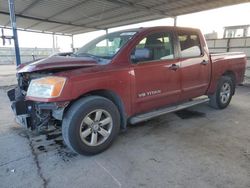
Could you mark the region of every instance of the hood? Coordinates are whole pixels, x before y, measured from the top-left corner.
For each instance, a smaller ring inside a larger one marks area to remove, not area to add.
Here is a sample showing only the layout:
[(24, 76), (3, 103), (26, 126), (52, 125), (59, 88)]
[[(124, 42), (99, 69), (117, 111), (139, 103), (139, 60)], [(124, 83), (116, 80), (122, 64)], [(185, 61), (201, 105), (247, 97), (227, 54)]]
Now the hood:
[(56, 70), (76, 68), (78, 67), (80, 68), (85, 67), (89, 67), (98, 65), (96, 61), (91, 58), (85, 57), (69, 57), (57, 56), (54, 56), (50, 57), (33, 62), (21, 64), (17, 69), (18, 73), (30, 72), (46, 70)]

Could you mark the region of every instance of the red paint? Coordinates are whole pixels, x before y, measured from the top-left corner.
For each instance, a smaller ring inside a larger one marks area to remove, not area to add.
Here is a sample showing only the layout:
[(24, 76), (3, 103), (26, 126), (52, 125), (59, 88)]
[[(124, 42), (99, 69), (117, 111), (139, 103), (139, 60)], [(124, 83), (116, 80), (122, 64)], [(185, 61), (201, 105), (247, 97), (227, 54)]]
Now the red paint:
[[(60, 57), (54, 57), (24, 66), (19, 68), (19, 72), (29, 72), (63, 68), (65, 70), (54, 74), (57, 75), (67, 77), (67, 81), (60, 97), (51, 99), (33, 98), (27, 97), (28, 100), (48, 102), (63, 101), (70, 101), (75, 100), (87, 93), (98, 90), (108, 90), (113, 92), (119, 96), (124, 104), (127, 115), (130, 116), (147, 111), (202, 95), (211, 94), (215, 91), (216, 85), (220, 77), (226, 72), (230, 71), (235, 75), (237, 84), (243, 81), (246, 63), (246, 56), (242, 53), (230, 53), (215, 55), (209, 55), (206, 43), (203, 36), (199, 30), (195, 29), (172, 27), (155, 27), (153, 28), (142, 28), (119, 52), (112, 60), (110, 64), (104, 65), (99, 65), (94, 61), (87, 58), (83, 59)], [(201, 43), (203, 56), (192, 58), (180, 58), (177, 53), (174, 60), (162, 60), (155, 62), (150, 62), (138, 64), (133, 64), (130, 60), (130, 53), (137, 43), (148, 34), (163, 31), (170, 31), (174, 34), (178, 31), (194, 31), (199, 35)], [(141, 93), (158, 90), (162, 92), (144, 97), (138, 97)], [(175, 71), (168, 69), (173, 63), (181, 67)], [(201, 65), (202, 60), (208, 61), (208, 65)], [(67, 69), (69, 67), (74, 69)]]
[(33, 62), (24, 64), (22, 64), (18, 67), (18, 71), (19, 73), (26, 72), (30, 72), (47, 70), (60, 69), (75, 68), (88, 67), (97, 65), (96, 61), (95, 61), (92, 59), (85, 57), (80, 58), (66, 57), (54, 56), (53, 56)]

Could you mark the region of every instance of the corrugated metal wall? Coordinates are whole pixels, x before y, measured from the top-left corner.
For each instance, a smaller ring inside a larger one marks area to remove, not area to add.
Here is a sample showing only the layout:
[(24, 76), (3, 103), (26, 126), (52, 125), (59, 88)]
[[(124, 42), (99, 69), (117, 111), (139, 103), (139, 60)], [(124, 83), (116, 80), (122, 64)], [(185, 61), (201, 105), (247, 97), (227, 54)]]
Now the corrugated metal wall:
[[(53, 49), (51, 48), (20, 48), (21, 60), (22, 63), (30, 61), (34, 60), (33, 59), (33, 55), (36, 59), (43, 58), (44, 58), (52, 54), (53, 53)], [(6, 47), (0, 47), (0, 64), (15, 64), (15, 53), (14, 48)], [(59, 50), (55, 50), (58, 52), (59, 52)]]
[(250, 77), (250, 37), (244, 37), (242, 38), (237, 38), (219, 39), (207, 39), (207, 41), (208, 47), (211, 53), (230, 52), (244, 52), (247, 56), (248, 61), (246, 75), (249, 79)]

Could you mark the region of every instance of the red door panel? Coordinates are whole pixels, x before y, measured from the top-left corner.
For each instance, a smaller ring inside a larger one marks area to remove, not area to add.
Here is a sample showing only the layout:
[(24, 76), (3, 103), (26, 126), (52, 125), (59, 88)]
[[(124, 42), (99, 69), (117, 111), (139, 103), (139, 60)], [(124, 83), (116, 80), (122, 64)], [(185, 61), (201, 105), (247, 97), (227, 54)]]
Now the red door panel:
[(170, 67), (174, 64), (179, 65), (176, 60), (165, 60), (167, 61), (153, 62), (136, 65), (134, 67), (134, 74), (135, 78), (134, 83), (135, 83), (134, 87), (135, 93), (134, 97), (135, 101), (135, 113), (140, 113), (155, 109), (161, 107), (177, 102), (180, 98), (181, 89), (180, 74), (180, 69), (175, 70), (171, 70)]
[(209, 63), (209, 59), (206, 53), (204, 53), (204, 46), (201, 45), (199, 33), (192, 31), (181, 31), (177, 34), (178, 36), (180, 56), (181, 69), (182, 93), (181, 100), (185, 100), (203, 95), (205, 94), (210, 82), (210, 72), (211, 72)]
[(203, 64), (203, 60), (204, 61), (208, 62), (208, 59), (204, 57), (198, 57), (194, 58), (190, 58), (183, 60), (181, 60), (181, 67), (182, 87), (182, 99), (188, 99), (199, 96), (205, 94), (209, 84), (210, 78), (210, 68), (209, 64)]

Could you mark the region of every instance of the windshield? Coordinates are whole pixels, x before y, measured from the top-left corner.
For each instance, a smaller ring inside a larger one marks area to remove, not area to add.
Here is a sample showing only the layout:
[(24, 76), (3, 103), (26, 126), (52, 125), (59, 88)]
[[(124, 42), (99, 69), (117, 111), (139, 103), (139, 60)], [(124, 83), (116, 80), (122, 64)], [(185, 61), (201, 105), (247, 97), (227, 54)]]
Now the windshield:
[(74, 55), (80, 57), (91, 57), (100, 61), (104, 61), (107, 62), (107, 60), (111, 60), (118, 51), (135, 35), (136, 31), (125, 31), (121, 32), (118, 32), (105, 35), (94, 40), (90, 42), (84, 46), (79, 49)]

